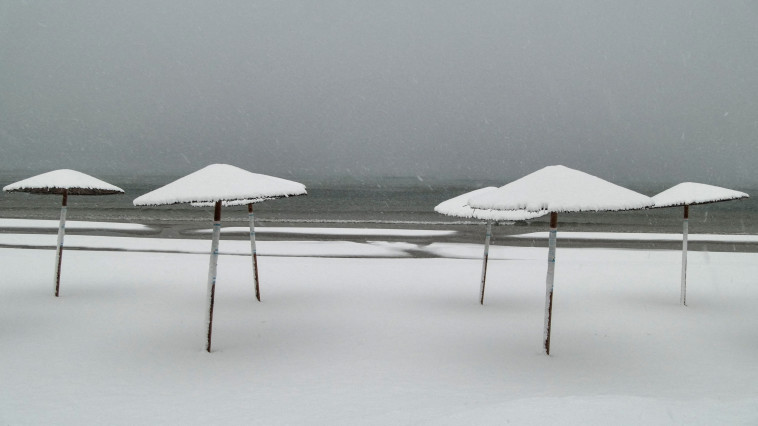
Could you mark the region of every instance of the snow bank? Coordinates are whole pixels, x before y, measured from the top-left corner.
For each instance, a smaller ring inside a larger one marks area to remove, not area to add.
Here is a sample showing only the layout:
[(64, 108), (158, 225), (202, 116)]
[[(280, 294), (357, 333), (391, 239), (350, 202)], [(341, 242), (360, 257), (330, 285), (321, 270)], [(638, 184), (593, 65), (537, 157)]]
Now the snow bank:
[(232, 201), (284, 197), (307, 194), (305, 185), (296, 182), (265, 175), (252, 173), (231, 165), (221, 164), (213, 164), (139, 197), (134, 200), (134, 205), (139, 206), (162, 205), (182, 203), (212, 203), (218, 201)]
[[(256, 243), (258, 256), (319, 256), (342, 257), (406, 257), (411, 256), (403, 250), (409, 247), (388, 245), (379, 243), (361, 243), (334, 241), (330, 242), (303, 241), (260, 241)], [(66, 239), (66, 250), (148, 251), (169, 253), (210, 254), (210, 242), (205, 240), (126, 237), (115, 237), (76, 235), (68, 235)], [(34, 234), (10, 234), (0, 233), (0, 245), (30, 248), (53, 248), (55, 244), (55, 236)], [(237, 240), (220, 240), (219, 245), (219, 254), (226, 255), (251, 256), (249, 241)]]
[(688, 182), (683, 182), (652, 197), (654, 203), (654, 207), (667, 207), (702, 204), (739, 199), (750, 197), (746, 193), (711, 185)]
[[(640, 233), (613, 233), (591, 232), (557, 232), (557, 239), (596, 240), (631, 241), (664, 241), (681, 242), (682, 238), (682, 234)], [(713, 242), (736, 243), (758, 243), (758, 235), (737, 235), (715, 234), (689, 234), (688, 240), (691, 242)], [(535, 232), (533, 233), (510, 235), (508, 236), (512, 238), (545, 239), (549, 237), (549, 232)]]
[(472, 218), (489, 221), (502, 222), (520, 221), (531, 219), (542, 216), (548, 213), (547, 211), (531, 212), (524, 210), (496, 210), (474, 209), (468, 205), (468, 200), (473, 197), (487, 193), (498, 189), (494, 187), (486, 187), (463, 194), (443, 202), (436, 206), (434, 210), (439, 213), (450, 216), (466, 218)]
[(11, 184), (4, 187), (3, 190), (9, 192), (24, 192), (47, 193), (62, 194), (63, 190), (67, 190), (69, 195), (102, 195), (120, 193), (125, 192), (120, 188), (86, 174), (77, 171), (66, 169), (60, 169), (31, 177)]
[[(297, 234), (318, 235), (341, 236), (381, 236), (404, 237), (438, 237), (455, 235), (458, 231), (448, 230), (425, 230), (403, 229), (356, 228), (338, 228), (316, 227), (312, 228), (302, 227), (256, 227), (255, 234)], [(220, 229), (222, 234), (231, 235), (248, 235), (251, 230), (247, 227), (229, 227)], [(213, 230), (203, 229), (190, 232), (201, 234), (210, 234)]]
[[(124, 231), (149, 231), (155, 229), (146, 225), (127, 223), (101, 222), (73, 221), (66, 221), (66, 230), (101, 230)], [(11, 229), (31, 229), (58, 230), (59, 226), (59, 221), (55, 220), (8, 219), (0, 219), (0, 228)]]
[(492, 191), (471, 197), (468, 202), (469, 206), (478, 209), (516, 210), (559, 212), (602, 211), (614, 211), (646, 208), (652, 206), (652, 199), (646, 196), (583, 172), (558, 165), (546, 167)]

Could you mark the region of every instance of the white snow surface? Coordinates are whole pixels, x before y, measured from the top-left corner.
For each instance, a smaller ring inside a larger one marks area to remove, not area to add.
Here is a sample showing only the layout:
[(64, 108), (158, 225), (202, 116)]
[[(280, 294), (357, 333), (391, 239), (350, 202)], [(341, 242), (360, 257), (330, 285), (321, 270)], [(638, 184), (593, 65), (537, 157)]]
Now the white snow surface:
[[(60, 299), (53, 297), (50, 285), (54, 250), (0, 248), (0, 424), (131, 424), (478, 425), (527, 424), (701, 425), (758, 423), (758, 383), (755, 301), (758, 297), (758, 253), (690, 252), (687, 308), (679, 306), (679, 250), (559, 249), (553, 311), (552, 356), (542, 354), (545, 248), (492, 246), (485, 306), (478, 305), (481, 245), (445, 244), (451, 258), (403, 258), (267, 257), (259, 262), (262, 302), (255, 301), (249, 256), (220, 255), (214, 308), (213, 353), (204, 352), (206, 286), (209, 242), (204, 240), (206, 253), (192, 254), (70, 250), (64, 256)], [(356, 246), (282, 241), (287, 252), (353, 251)], [(472, 258), (454, 258), (456, 253), (471, 251)], [(110, 245), (121, 246), (123, 239), (111, 238)]]
[(112, 191), (116, 193), (123, 193), (124, 191), (120, 188), (89, 175), (74, 170), (66, 169), (59, 169), (31, 177), (8, 185), (3, 188), (4, 191), (28, 191), (36, 189), (64, 189), (71, 190), (75, 189), (88, 190)]
[[(358, 243), (337, 241), (331, 242), (322, 242), (306, 241), (300, 242), (260, 241), (256, 243), (258, 256), (319, 256), (350, 257), (406, 257), (410, 256), (405, 250), (416, 246), (406, 246), (401, 243)], [(189, 239), (173, 239), (126, 237), (113, 237), (82, 235), (67, 235), (64, 250), (117, 250), (197, 254), (209, 254), (211, 242), (207, 240)], [(0, 233), (0, 245), (28, 248), (55, 248), (55, 235)], [(227, 240), (221, 239), (219, 243), (219, 254), (226, 255), (251, 256), (250, 242), (242, 240)]]
[[(599, 240), (626, 241), (669, 241), (678, 242), (682, 240), (682, 234), (662, 233), (614, 233), (592, 232), (563, 232), (559, 231), (556, 235), (558, 239)], [(688, 240), (691, 242), (713, 242), (736, 243), (758, 243), (758, 235), (718, 234), (688, 234)], [(533, 232), (535, 233), (518, 234), (508, 236), (515, 238), (546, 239), (550, 236), (548, 232)]]
[(654, 207), (666, 207), (690, 205), (703, 204), (723, 201), (740, 199), (750, 197), (746, 193), (721, 187), (705, 184), (689, 182), (685, 182), (674, 186), (652, 197), (654, 203)]
[(615, 211), (646, 208), (652, 206), (652, 198), (583, 172), (563, 166), (557, 165), (546, 167), (505, 185), (495, 190), (471, 197), (468, 202), (469, 206), (480, 209), (516, 210), (559, 212), (603, 211)]
[(434, 210), (438, 213), (450, 216), (479, 219), (489, 221), (500, 222), (519, 221), (531, 219), (542, 216), (548, 213), (547, 211), (533, 212), (522, 210), (504, 210), (474, 209), (468, 205), (468, 200), (472, 197), (490, 192), (496, 190), (496, 187), (485, 187), (458, 196), (445, 201), (437, 205)]
[[(66, 230), (102, 230), (125, 231), (148, 231), (154, 229), (146, 225), (129, 223), (101, 222), (75, 221), (66, 221)], [(0, 218), (0, 228), (19, 229), (35, 229), (58, 230), (60, 224), (59, 220), (14, 219)]]
[[(305, 234), (310, 235), (349, 236), (382, 236), (405, 237), (440, 237), (454, 235), (458, 231), (450, 230), (428, 230), (406, 229), (382, 228), (341, 228), (319, 227), (262, 227), (258, 226), (255, 229), (256, 234)], [(228, 235), (247, 235), (250, 231), (249, 227), (222, 227), (221, 233)], [(207, 229), (192, 231), (201, 234), (210, 234), (213, 230)]]
[(133, 204), (137, 206), (162, 205), (184, 203), (210, 203), (218, 201), (231, 201), (302, 195), (307, 193), (304, 185), (296, 182), (261, 174), (252, 173), (234, 166), (223, 164), (212, 164), (135, 199)]

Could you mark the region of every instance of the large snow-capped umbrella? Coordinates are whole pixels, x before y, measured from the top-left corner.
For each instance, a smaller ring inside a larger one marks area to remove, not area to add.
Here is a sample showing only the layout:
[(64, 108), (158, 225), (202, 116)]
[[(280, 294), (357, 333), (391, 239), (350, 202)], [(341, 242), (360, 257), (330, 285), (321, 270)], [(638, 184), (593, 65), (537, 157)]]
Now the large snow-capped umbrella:
[(305, 186), (299, 183), (266, 175), (252, 173), (234, 166), (222, 164), (213, 164), (188, 175), (135, 199), (134, 206), (149, 206), (185, 203), (208, 203), (214, 205), (214, 219), (208, 278), (208, 309), (206, 313), (207, 333), (206, 351), (211, 352), (211, 339), (219, 240), (221, 224), (220, 222), (222, 202), (230, 203), (244, 201), (249, 204), (251, 210), (253, 200), (294, 196), (307, 194)]
[(652, 197), (655, 208), (672, 207), (684, 206), (683, 223), (683, 239), (681, 281), (680, 303), (686, 307), (686, 285), (688, 230), (689, 206), (692, 205), (704, 204), (748, 198), (748, 194), (742, 192), (711, 185), (689, 182), (685, 182), (674, 186)]
[(606, 211), (620, 211), (650, 207), (653, 203), (651, 198), (580, 171), (561, 166), (549, 166), (532, 173), (497, 189), (471, 198), (468, 205), (476, 209), (521, 210), (536, 212), (545, 211), (550, 212), (550, 227), (544, 327), (544, 346), (546, 354), (550, 354), (550, 333), (552, 309), (557, 227), (557, 214), (564, 212)]
[(124, 193), (122, 189), (86, 174), (77, 171), (66, 169), (61, 169), (34, 176), (6, 186), (2, 190), (9, 192), (26, 192), (40, 194), (51, 194), (62, 195), (62, 204), (56, 250), (56, 260), (54, 276), (55, 286), (55, 296), (59, 297), (61, 267), (68, 197), (70, 195), (106, 195)]
[(483, 259), (480, 288), (480, 304), (483, 305), (486, 277), (489, 249), (491, 238), (492, 223), (500, 222), (508, 222), (532, 219), (547, 214), (547, 211), (537, 212), (530, 212), (523, 210), (512, 211), (508, 210), (489, 210), (475, 209), (468, 206), (468, 200), (472, 197), (486, 193), (498, 189), (495, 187), (486, 187), (462, 194), (441, 203), (433, 209), (440, 214), (464, 218), (470, 218), (482, 220), (486, 221), (486, 230)]

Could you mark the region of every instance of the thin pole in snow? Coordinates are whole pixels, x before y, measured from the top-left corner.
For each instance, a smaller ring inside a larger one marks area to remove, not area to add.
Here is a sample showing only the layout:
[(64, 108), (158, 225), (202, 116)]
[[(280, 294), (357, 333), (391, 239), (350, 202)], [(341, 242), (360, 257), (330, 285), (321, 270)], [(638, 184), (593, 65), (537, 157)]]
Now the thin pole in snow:
[(256, 299), (260, 302), (261, 300), (260, 295), (258, 275), (257, 255), (255, 235), (254, 215), (253, 208), (253, 203), (248, 203), (249, 220), (250, 234), (251, 248), (253, 267), (253, 271)]
[(483, 305), (485, 286), (488, 257), (491, 235), (492, 222), (488, 221), (486, 225), (486, 233), (483, 260), (482, 273), (481, 277), (480, 298), (480, 304)]
[(63, 191), (62, 205), (59, 226), (56, 248), (55, 284), (55, 297), (59, 297), (59, 293), (61, 269), (62, 260), (63, 244), (65, 232), (65, 225), (67, 210), (67, 203), (68, 193), (66, 188)]
[(544, 336), (544, 346), (546, 355), (550, 355), (550, 342), (551, 322), (553, 298), (553, 290), (555, 259), (556, 245), (557, 229), (557, 212), (551, 212), (550, 221), (549, 249), (548, 258), (548, 268), (546, 282), (546, 300), (545, 305)]
[(216, 201), (214, 211), (214, 217), (211, 252), (208, 279), (208, 309), (206, 313), (207, 331), (207, 343), (206, 348), (207, 352), (211, 353), (211, 343), (212, 327), (213, 313), (215, 294), (215, 289), (217, 265), (221, 223), (220, 224), (221, 214), (221, 201)]
[(680, 301), (681, 305), (686, 306), (686, 285), (687, 263), (688, 239), (688, 227), (689, 209), (689, 205), (684, 205), (683, 232), (682, 266), (681, 277), (681, 286)]

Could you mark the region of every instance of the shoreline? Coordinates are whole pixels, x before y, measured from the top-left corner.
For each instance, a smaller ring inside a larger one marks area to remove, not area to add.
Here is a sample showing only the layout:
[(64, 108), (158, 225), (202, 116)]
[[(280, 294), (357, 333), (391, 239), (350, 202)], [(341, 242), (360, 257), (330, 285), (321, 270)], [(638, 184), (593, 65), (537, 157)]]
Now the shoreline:
[[(260, 224), (256, 226), (256, 240), (263, 242), (336, 242), (341, 241), (368, 244), (376, 242), (407, 243), (423, 247), (436, 243), (448, 243), (484, 245), (484, 226), (480, 224), (421, 224), (411, 227), (407, 225), (368, 226), (364, 223), (358, 224), (340, 224), (338, 228), (325, 223), (304, 225), (299, 223), (277, 222), (275, 227)], [(66, 236), (117, 237), (177, 240), (209, 240), (208, 227), (199, 222), (177, 222), (154, 224), (127, 224), (115, 222), (84, 222), (75, 220), (67, 222)], [(587, 231), (578, 232), (558, 229), (558, 247), (655, 250), (681, 250), (682, 243), (680, 235), (673, 231), (665, 234), (642, 232), (608, 232), (598, 233)], [(693, 234), (689, 236), (688, 246), (690, 251), (735, 252), (751, 253), (758, 252), (758, 242), (751, 241), (752, 234)], [(547, 247), (546, 229), (534, 225), (505, 225), (493, 227), (492, 246), (531, 247)], [(10, 227), (7, 219), (0, 219), (0, 236), (12, 234), (53, 235), (57, 234), (57, 221), (28, 220)], [(245, 241), (249, 239), (245, 223), (231, 220), (224, 223), (223, 229), (230, 230), (222, 234), (222, 241)], [(10, 244), (0, 241), (0, 247), (15, 248), (44, 248), (23, 244)], [(699, 235), (709, 237), (698, 240)], [(83, 249), (87, 248), (66, 247), (72, 249)], [(724, 236), (723, 240), (719, 240), (718, 235)], [(734, 238), (743, 235), (744, 239)], [(416, 253), (420, 257), (429, 257)]]

